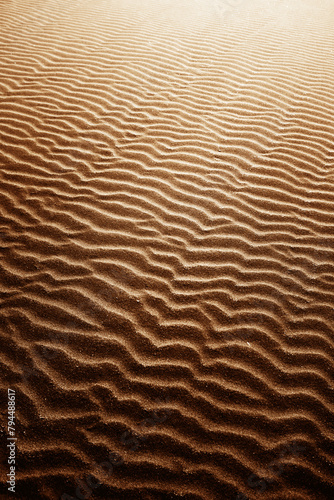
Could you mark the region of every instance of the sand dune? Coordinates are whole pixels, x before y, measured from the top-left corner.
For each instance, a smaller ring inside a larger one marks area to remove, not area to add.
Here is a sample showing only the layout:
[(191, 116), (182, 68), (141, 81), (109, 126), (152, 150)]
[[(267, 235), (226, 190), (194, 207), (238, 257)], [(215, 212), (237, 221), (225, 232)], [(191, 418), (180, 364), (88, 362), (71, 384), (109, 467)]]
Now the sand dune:
[[(175, 499), (200, 500), (232, 499), (321, 500), (334, 498), (333, 472), (334, 236), (334, 99), (333, 4), (328, 1), (274, 1), (135, 0), (14, 0), (0, 3), (0, 32), (1, 296), (2, 396), (6, 402), (8, 386), (16, 391), (17, 441), (16, 499), (85, 498), (159, 500)], [(2, 463), (1, 498), (13, 498), (6, 485), (7, 457)], [(7, 413), (4, 405), (2, 448), (6, 450)]]

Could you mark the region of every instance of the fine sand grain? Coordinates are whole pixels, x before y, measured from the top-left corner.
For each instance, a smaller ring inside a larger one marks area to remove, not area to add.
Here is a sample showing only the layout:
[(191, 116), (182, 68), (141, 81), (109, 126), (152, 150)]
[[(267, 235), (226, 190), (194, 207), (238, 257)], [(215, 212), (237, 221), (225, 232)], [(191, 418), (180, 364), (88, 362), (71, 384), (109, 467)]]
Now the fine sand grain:
[[(1, 499), (32, 500), (76, 499), (129, 500), (329, 500), (334, 498), (333, 383), (334, 325), (334, 2), (330, 0), (0, 0), (0, 55), (1, 351)], [(7, 491), (7, 388), (16, 390), (16, 494)]]

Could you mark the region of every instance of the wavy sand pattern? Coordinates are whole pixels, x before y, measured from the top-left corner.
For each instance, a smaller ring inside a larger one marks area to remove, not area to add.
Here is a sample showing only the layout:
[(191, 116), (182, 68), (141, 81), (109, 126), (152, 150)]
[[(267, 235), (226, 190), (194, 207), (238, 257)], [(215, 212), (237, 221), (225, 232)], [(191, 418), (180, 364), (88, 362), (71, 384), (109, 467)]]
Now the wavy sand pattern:
[[(159, 500), (334, 499), (333, 471), (334, 239), (334, 69), (333, 2), (324, 0), (287, 1), (133, 0), (14, 0), (0, 2), (1, 224), (1, 369), (5, 377), (0, 389), (5, 401), (8, 386), (17, 390), (18, 450), (16, 496), (9, 494), (5, 485), (6, 463), (2, 462), (1, 498), (34, 499), (82, 498)], [(93, 473), (96, 488), (83, 485)], [(95, 463), (107, 463), (97, 470)]]

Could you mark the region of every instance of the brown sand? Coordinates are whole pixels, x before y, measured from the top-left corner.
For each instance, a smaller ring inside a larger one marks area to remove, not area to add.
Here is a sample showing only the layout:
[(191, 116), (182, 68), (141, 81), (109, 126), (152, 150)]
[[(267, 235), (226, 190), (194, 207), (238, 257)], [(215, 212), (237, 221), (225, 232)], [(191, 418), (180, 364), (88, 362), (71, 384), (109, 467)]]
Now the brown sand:
[[(333, 499), (333, 353), (334, 118), (334, 45), (332, 0), (253, 0), (1, 0), (0, 5), (1, 227), (1, 324), (2, 452), (1, 498), (32, 499), (83, 498), (141, 500)], [(8, 387), (16, 390), (17, 442), (16, 495), (7, 491), (6, 406)], [(85, 482), (99, 487), (82, 489)], [(103, 471), (93, 465), (104, 461)]]

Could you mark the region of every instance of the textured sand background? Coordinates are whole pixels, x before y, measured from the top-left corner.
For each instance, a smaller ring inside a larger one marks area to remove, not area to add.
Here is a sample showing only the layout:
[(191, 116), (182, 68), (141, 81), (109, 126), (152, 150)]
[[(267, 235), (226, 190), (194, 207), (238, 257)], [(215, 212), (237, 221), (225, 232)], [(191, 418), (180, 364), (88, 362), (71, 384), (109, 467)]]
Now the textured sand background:
[[(1, 0), (0, 5), (0, 82), (1, 312), (1, 457), (1, 498), (31, 499), (216, 500), (323, 500), (334, 499), (333, 473), (334, 235), (334, 1), (225, 0)], [(15, 496), (7, 491), (6, 411), (8, 386), (16, 390), (17, 428), (17, 476)]]

